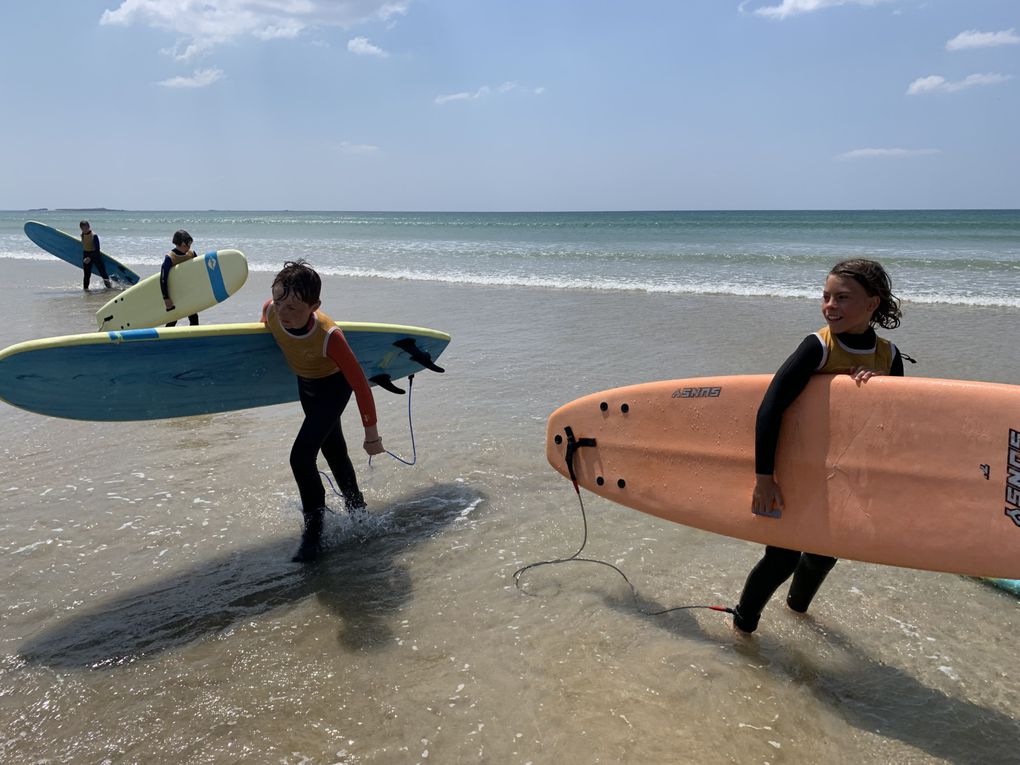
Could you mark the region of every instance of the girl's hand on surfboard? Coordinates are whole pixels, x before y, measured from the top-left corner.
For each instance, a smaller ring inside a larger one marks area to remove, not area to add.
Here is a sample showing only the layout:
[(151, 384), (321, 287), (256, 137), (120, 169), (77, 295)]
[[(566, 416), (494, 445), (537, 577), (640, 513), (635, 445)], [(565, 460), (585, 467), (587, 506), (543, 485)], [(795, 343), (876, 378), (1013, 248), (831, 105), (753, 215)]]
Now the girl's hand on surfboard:
[(850, 374), (852, 378), (858, 386), (865, 383), (873, 377), (882, 375), (884, 373), (862, 367), (861, 367), (851, 369)]
[(752, 510), (753, 514), (778, 517), (784, 507), (782, 494), (779, 486), (772, 475), (756, 474), (756, 480), (752, 498)]

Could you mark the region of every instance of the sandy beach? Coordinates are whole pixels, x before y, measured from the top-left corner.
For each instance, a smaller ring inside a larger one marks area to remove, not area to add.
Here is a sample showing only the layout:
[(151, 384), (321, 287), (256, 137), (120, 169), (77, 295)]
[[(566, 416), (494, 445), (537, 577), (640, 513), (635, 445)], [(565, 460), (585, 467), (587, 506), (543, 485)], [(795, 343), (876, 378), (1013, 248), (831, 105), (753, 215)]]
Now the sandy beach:
[[(726, 615), (703, 611), (643, 617), (622, 580), (606, 568), (575, 563), (533, 570), (518, 591), (511, 574), (525, 563), (570, 555), (581, 541), (581, 519), (572, 488), (544, 462), (544, 419), (559, 404), (602, 388), (657, 379), (772, 371), (820, 320), (815, 301), (497, 287), (326, 277), (322, 305), (336, 319), (414, 324), (448, 331), (454, 339), (441, 361), (448, 373), (417, 376), (412, 406), (419, 461), (411, 468), (387, 459), (354, 460), (373, 516), (360, 526), (339, 515), (329, 517), (329, 552), (320, 566), (302, 567), (288, 562), (299, 533), (299, 507), (286, 456), (301, 416), (297, 404), (178, 420), (116, 424), (53, 420), (5, 406), (0, 413), (4, 618), (0, 633), (0, 757), (6, 762), (559, 763), (1020, 762), (1020, 676), (1015, 662), (1020, 600), (967, 578), (841, 561), (807, 617), (798, 617), (774, 599), (753, 639), (735, 634)], [(619, 565), (636, 585), (645, 609), (695, 603), (733, 604), (759, 547), (681, 527), (588, 496), (589, 555)], [(1004, 339), (1017, 309), (907, 304), (902, 328), (887, 335), (918, 362), (906, 374), (1015, 383), (1016, 355)], [(7, 261), (7, 293), (0, 347), (39, 337), (93, 331), (93, 314), (110, 295), (81, 293), (74, 273), (61, 263)], [(255, 271), (240, 294), (201, 315), (204, 324), (255, 320), (269, 290), (270, 274)], [(406, 401), (377, 390), (381, 432), (390, 450), (410, 456)]]

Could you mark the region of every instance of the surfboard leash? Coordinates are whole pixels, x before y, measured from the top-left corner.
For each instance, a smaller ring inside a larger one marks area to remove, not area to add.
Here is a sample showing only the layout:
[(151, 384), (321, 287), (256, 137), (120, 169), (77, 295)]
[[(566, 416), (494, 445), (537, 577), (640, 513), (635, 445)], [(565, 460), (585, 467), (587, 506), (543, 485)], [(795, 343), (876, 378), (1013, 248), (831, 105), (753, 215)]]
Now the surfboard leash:
[[(411, 374), (408, 379), (407, 401), (408, 407), (408, 420), (411, 444), (412, 446), (412, 459), (409, 461), (386, 449), (385, 453), (405, 465), (411, 466), (415, 465), (417, 457), (415, 440), (413, 427), (412, 408), (412, 395), (414, 374)], [(334, 494), (338, 497), (343, 497), (342, 493), (337, 490), (331, 478), (326, 472), (319, 470), (319, 474), (325, 478)], [(369, 455), (369, 467), (371, 467), (372, 461), (372, 455)]]
[[(408, 466), (414, 466), (417, 458), (412, 415), (412, 399), (413, 383), (415, 375), (411, 373), (408, 378), (407, 401), (407, 410), (408, 422), (412, 452), (412, 459), (409, 461), (388, 450), (384, 450), (389, 456), (401, 463)], [(369, 455), (369, 468), (372, 464), (372, 455)]]
[(598, 564), (612, 569), (628, 584), (637, 612), (647, 616), (657, 616), (680, 610), (705, 609), (732, 614), (736, 613), (733, 608), (723, 606), (702, 604), (681, 605), (655, 611), (648, 611), (638, 606), (639, 595), (635, 586), (621, 568), (609, 562), (597, 559), (580, 557), (588, 541), (588, 524), (583, 500), (573, 467), (573, 460), (579, 448), (596, 445), (596, 440), (592, 438), (576, 439), (570, 426), (563, 429), (568, 440), (565, 458), (569, 476), (577, 497), (583, 524), (583, 534), (582, 541), (577, 551), (568, 557), (534, 562), (523, 566), (512, 574), (517, 589), (530, 597), (534, 597), (521, 586), (521, 578), (526, 571), (542, 566), (578, 562)]

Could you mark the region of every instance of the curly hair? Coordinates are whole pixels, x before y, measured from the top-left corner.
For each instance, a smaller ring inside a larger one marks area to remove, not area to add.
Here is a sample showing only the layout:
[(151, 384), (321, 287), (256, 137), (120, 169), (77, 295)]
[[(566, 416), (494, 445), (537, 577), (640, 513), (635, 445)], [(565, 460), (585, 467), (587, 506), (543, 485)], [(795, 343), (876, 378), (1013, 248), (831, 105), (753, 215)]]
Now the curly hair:
[(887, 329), (893, 329), (899, 326), (902, 314), (900, 307), (900, 301), (892, 292), (891, 278), (879, 262), (867, 259), (857, 258), (842, 261), (836, 264), (829, 273), (833, 275), (852, 278), (863, 287), (870, 297), (880, 297), (880, 302), (869, 323)]
[(321, 286), (321, 279), (317, 272), (303, 259), (293, 261), (286, 261), (283, 268), (275, 277), (272, 285), (274, 289), (279, 285), (283, 291), (281, 298), (285, 298), (292, 292), (303, 302), (310, 304), (318, 302), (320, 298)]

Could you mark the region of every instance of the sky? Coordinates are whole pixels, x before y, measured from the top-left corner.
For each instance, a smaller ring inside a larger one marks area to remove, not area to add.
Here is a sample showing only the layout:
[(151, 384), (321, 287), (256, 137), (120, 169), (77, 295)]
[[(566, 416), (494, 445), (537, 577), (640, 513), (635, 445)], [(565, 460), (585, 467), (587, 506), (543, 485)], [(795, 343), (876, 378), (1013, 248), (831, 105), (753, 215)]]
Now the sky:
[(0, 127), (0, 209), (103, 207), (134, 210), (561, 211), (592, 210), (1020, 208), (1020, 0), (154, 0), (9, 0), (0, 6), (5, 43), (0, 49), (0, 90), (7, 106)]

